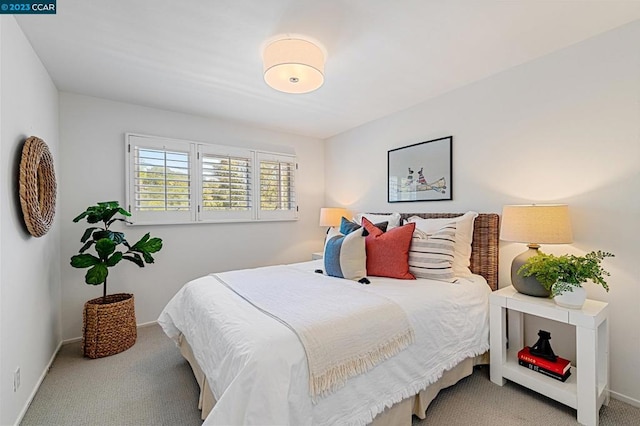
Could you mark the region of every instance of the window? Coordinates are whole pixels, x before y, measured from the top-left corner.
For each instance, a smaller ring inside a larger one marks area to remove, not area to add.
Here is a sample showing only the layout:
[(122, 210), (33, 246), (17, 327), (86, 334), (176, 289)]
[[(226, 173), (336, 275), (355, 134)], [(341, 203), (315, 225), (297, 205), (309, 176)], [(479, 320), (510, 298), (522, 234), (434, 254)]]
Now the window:
[(213, 145), (199, 145), (198, 155), (200, 159), (200, 178), (201, 183), (200, 220), (242, 220), (249, 221), (254, 219), (253, 189), (254, 185), (252, 172), (254, 152), (246, 149)]
[(297, 167), (295, 156), (221, 145), (213, 145), (141, 135), (126, 134), (127, 164), (127, 206), (132, 215), (131, 222), (138, 224), (183, 223), (272, 220), (297, 220), (297, 208), (295, 192), (295, 178)]
[(257, 162), (260, 168), (260, 213), (262, 217), (276, 217), (286, 215), (287, 213), (292, 214), (296, 211), (295, 184), (295, 178), (296, 164), (294, 158), (281, 155), (257, 153)]
[(170, 223), (189, 222), (195, 220), (193, 194), (193, 161), (194, 147), (189, 143), (182, 141), (173, 141), (128, 134), (127, 148), (128, 162), (128, 189), (126, 205), (132, 214), (132, 220), (136, 222), (151, 223), (155, 222)]
[(190, 181), (189, 152), (166, 151), (154, 149), (137, 147), (135, 151), (135, 164), (136, 168), (135, 183), (137, 189), (136, 206), (142, 211), (188, 211), (190, 207)]

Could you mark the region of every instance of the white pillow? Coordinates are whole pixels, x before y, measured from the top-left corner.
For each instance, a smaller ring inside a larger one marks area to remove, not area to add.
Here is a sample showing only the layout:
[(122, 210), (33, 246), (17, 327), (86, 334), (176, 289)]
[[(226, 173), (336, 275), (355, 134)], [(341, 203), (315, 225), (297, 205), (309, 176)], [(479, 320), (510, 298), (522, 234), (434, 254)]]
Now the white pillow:
[(357, 224), (362, 225), (362, 217), (366, 217), (369, 221), (373, 223), (388, 222), (387, 230), (400, 226), (401, 218), (400, 213), (379, 214), (361, 213), (357, 213), (353, 219)]
[(473, 238), (473, 224), (478, 212), (470, 211), (461, 216), (453, 218), (440, 218), (426, 219), (415, 216), (408, 218), (407, 222), (412, 222), (416, 224), (416, 229), (428, 235), (431, 235), (450, 223), (456, 223), (456, 232), (455, 253), (453, 265), (454, 274), (458, 277), (468, 277), (472, 275), (470, 269), (471, 245)]

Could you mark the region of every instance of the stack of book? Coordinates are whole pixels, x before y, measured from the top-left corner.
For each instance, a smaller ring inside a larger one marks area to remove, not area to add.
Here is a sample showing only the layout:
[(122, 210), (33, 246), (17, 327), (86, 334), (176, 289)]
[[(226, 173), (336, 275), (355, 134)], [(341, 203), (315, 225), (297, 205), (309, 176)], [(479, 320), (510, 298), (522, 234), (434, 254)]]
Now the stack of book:
[(518, 361), (520, 365), (560, 381), (565, 382), (571, 374), (570, 368), (571, 366), (569, 361), (558, 356), (555, 362), (549, 360), (538, 356), (532, 355), (528, 346), (527, 346), (518, 352)]

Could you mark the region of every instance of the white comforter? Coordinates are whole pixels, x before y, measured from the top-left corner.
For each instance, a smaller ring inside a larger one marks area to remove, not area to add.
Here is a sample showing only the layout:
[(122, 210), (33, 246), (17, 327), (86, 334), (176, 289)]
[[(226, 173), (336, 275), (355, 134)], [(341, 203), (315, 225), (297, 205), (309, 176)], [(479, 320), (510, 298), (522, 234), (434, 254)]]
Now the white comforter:
[[(175, 339), (182, 333), (190, 344), (195, 357), (205, 374), (217, 402), (204, 425), (364, 425), (389, 406), (415, 394), (437, 380), (443, 372), (468, 357), (478, 355), (488, 350), (488, 297), (490, 290), (483, 278), (477, 275), (456, 284), (427, 280), (401, 280), (373, 277), (366, 289), (395, 301), (406, 310), (415, 332), (415, 344), (366, 373), (350, 379), (344, 387), (313, 404), (309, 394), (307, 362), (303, 348), (295, 334), (285, 325), (261, 312), (209, 275), (187, 283), (166, 306), (158, 321), (168, 335)], [(289, 265), (312, 274), (315, 269), (322, 268), (322, 260)], [(362, 285), (347, 280), (346, 285)]]

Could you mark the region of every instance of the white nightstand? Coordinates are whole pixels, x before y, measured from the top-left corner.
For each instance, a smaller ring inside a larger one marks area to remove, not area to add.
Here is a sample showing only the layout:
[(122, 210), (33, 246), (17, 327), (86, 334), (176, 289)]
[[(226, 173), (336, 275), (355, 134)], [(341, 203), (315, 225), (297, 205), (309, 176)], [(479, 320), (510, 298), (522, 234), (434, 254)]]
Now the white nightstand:
[(311, 260), (314, 260), (323, 259), (323, 252), (313, 252), (311, 256)]
[[(598, 425), (600, 406), (609, 404), (609, 345), (608, 304), (588, 299), (581, 310), (558, 307), (552, 299), (533, 297), (519, 293), (511, 285), (492, 293), (490, 297), (490, 343), (491, 347), (490, 372), (491, 381), (501, 386), (505, 383), (505, 379), (513, 381), (558, 401), (577, 410), (577, 421), (585, 425)], [(571, 368), (572, 374), (566, 382), (558, 381), (518, 365), (517, 352), (524, 346), (523, 335), (523, 314), (529, 314), (575, 326), (576, 334), (576, 365)], [(509, 313), (509, 331), (507, 337), (507, 309)]]

